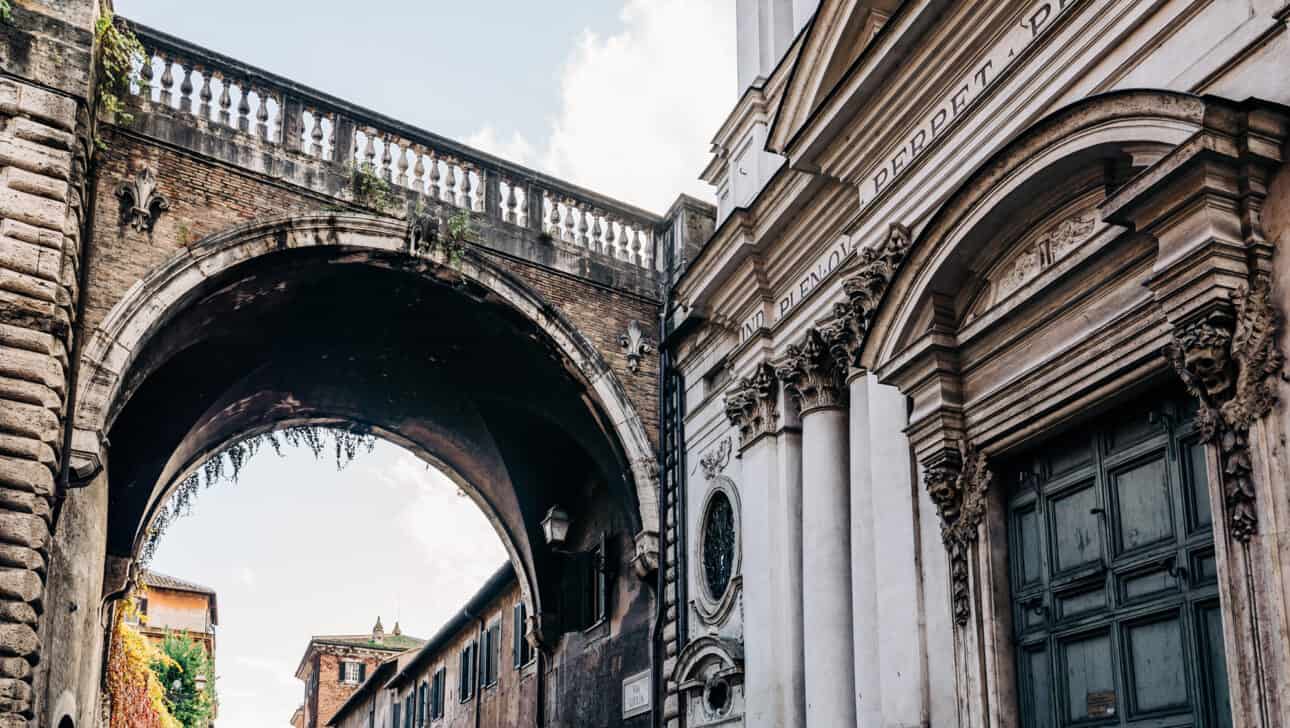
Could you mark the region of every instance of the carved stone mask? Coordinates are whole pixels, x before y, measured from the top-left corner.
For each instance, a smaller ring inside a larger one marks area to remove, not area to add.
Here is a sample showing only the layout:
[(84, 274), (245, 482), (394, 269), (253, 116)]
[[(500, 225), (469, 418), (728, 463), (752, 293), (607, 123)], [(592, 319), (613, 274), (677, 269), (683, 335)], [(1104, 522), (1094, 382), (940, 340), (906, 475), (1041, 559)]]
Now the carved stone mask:
[(1222, 400), (1232, 385), (1232, 375), (1228, 350), (1226, 342), (1206, 337), (1206, 341), (1196, 346), (1185, 349), (1184, 358), (1186, 367), (1196, 378), (1210, 398), (1216, 400)]
[(937, 506), (942, 518), (948, 521), (953, 520), (957, 515), (957, 481), (952, 470), (937, 468), (928, 471), (926, 478), (926, 485), (929, 496)]

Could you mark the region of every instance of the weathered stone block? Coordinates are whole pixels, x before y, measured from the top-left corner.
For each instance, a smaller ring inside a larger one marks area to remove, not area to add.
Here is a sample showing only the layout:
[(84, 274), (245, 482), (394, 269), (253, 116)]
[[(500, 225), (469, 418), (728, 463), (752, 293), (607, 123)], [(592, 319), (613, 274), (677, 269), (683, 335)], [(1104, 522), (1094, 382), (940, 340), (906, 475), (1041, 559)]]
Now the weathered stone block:
[(30, 514), (0, 512), (0, 542), (8, 543), (27, 547), (39, 550), (46, 547), (49, 534), (47, 524), (39, 518)]
[(62, 407), (62, 398), (44, 385), (0, 375), (0, 398), (39, 406), (56, 413), (60, 412)]
[(0, 236), (0, 266), (55, 282), (59, 281), (63, 257), (59, 251), (7, 236)]
[(8, 655), (20, 657), (31, 657), (39, 654), (39, 641), (35, 630), (30, 625), (14, 623), (0, 623), (0, 655)]
[(32, 605), (23, 602), (5, 601), (0, 601), (0, 620), (35, 626), (38, 619), (38, 613)]
[(0, 431), (34, 438), (53, 446), (59, 442), (59, 429), (57, 417), (51, 412), (41, 407), (19, 402), (8, 402), (0, 412)]
[(7, 678), (26, 679), (30, 677), (32, 672), (30, 664), (24, 659), (13, 657), (0, 658), (0, 675)]
[(48, 496), (54, 493), (54, 471), (51, 467), (53, 463), (43, 464), (34, 460), (4, 456), (0, 456), (0, 485), (6, 489)]
[(9, 130), (15, 137), (42, 145), (59, 149), (72, 150), (75, 145), (75, 136), (71, 133), (31, 119), (18, 117), (10, 123)]
[(56, 176), (49, 176), (26, 171), (17, 167), (8, 167), (0, 172), (0, 184), (15, 190), (23, 191), (41, 197), (66, 202), (68, 191), (67, 181)]
[(27, 140), (21, 139), (0, 137), (0, 165), (17, 168), (32, 173), (66, 181), (72, 167), (72, 155), (68, 150), (53, 148)]
[(12, 115), (24, 114), (50, 123), (56, 127), (70, 132), (75, 129), (76, 105), (74, 100), (68, 97), (53, 93), (39, 87), (26, 84), (10, 79), (0, 81), (0, 112)]
[(0, 544), (0, 565), (20, 569), (28, 569), (33, 572), (43, 574), (45, 570), (46, 564), (44, 557), (38, 552), (29, 548), (8, 544)]
[[(66, 216), (66, 207), (64, 203), (6, 187), (0, 187), (0, 216), (55, 230), (61, 230)], [(0, 163), (4, 163), (3, 155), (4, 140), (0, 138)]]
[(18, 460), (25, 460), (34, 461), (50, 468), (56, 463), (53, 448), (44, 443), (31, 439), (0, 433), (0, 456), (8, 456)]
[(34, 572), (26, 569), (0, 568), (0, 599), (15, 600), (26, 603), (38, 601), (41, 595), (43, 587), (43, 580)]

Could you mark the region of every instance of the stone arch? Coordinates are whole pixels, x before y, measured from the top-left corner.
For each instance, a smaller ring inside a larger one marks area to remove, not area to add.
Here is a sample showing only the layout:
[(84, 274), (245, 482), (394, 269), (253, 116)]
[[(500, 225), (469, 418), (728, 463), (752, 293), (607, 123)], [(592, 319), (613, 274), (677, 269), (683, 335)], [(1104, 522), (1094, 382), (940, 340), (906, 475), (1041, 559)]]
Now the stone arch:
[(925, 303), (932, 288), (955, 265), (961, 265), (977, 251), (963, 249), (962, 244), (992, 211), (1042, 180), (1045, 173), (1088, 162), (1102, 153), (1113, 151), (1139, 155), (1139, 159), (1155, 160), (1204, 128), (1209, 110), (1206, 101), (1199, 96), (1158, 90), (1136, 90), (1107, 93), (1081, 100), (1047, 116), (996, 152), (971, 175), (916, 234), (906, 260), (892, 280), (874, 314), (861, 361), (866, 367), (879, 369), (921, 332), (914, 331), (919, 305)]
[[(222, 275), (278, 254), (314, 250), (342, 259), (369, 256), (394, 261), (440, 283), (446, 280), (512, 312), (517, 317), (530, 323), (549, 348), (558, 351), (566, 374), (581, 385), (585, 405), (616, 452), (623, 481), (631, 485), (632, 502), (623, 505), (634, 535), (635, 562), (639, 570), (656, 564), (658, 522), (654, 450), (644, 425), (616, 374), (583, 333), (530, 286), (489, 257), (469, 248), (454, 251), (438, 245), (416, 246), (407, 222), (359, 214), (337, 213), (281, 217), (248, 223), (207, 237), (175, 255), (133, 286), (89, 336), (82, 355), (73, 430), (72, 466), (85, 473), (106, 460), (104, 439), (139, 385), (140, 355), (165, 327)], [(533, 604), (540, 604), (533, 564), (520, 557), (513, 537), (474, 486), (479, 477), (435, 456), (432, 449), (374, 423), (361, 422), (361, 413), (342, 407), (336, 410), (318, 409), (301, 417), (278, 419), (274, 425), (308, 422), (353, 422), (409, 449), (421, 459), (434, 463), (477, 501), (497, 529), (521, 577), (522, 587)], [(147, 514), (149, 519), (162, 495), (206, 457), (230, 441), (227, 435), (213, 434), (194, 451), (182, 453), (165, 470)], [(254, 393), (247, 392), (243, 401), (249, 402)]]

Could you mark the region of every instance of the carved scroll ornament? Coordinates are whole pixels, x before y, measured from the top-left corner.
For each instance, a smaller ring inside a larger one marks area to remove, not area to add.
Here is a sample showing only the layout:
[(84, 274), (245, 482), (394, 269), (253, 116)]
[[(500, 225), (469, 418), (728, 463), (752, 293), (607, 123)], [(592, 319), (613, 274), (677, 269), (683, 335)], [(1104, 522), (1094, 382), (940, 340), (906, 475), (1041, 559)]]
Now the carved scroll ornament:
[(927, 466), (924, 475), (925, 486), (941, 517), (943, 543), (947, 551), (950, 566), (952, 609), (955, 622), (961, 626), (967, 624), (971, 613), (969, 562), (971, 547), (978, 539), (978, 528), (984, 518), (986, 507), (986, 495), (993, 479), (986, 455), (978, 452), (969, 444), (961, 443), (959, 453), (948, 452), (939, 460)]
[(752, 375), (740, 379), (724, 397), (725, 415), (738, 430), (741, 450), (749, 446), (759, 437), (772, 431), (778, 420), (777, 405), (778, 383), (773, 368), (764, 362), (757, 366)]
[(169, 200), (159, 193), (155, 174), (149, 166), (142, 166), (133, 178), (121, 184), (117, 190), (117, 196), (121, 201), (121, 218), (123, 224), (129, 224), (136, 232), (150, 232), (161, 212), (169, 209)]
[(1166, 355), (1187, 389), (1200, 403), (1198, 422), (1203, 441), (1218, 443), (1222, 484), (1230, 534), (1239, 542), (1246, 542), (1257, 530), (1256, 498), (1248, 433), (1256, 421), (1269, 413), (1277, 400), (1276, 381), (1283, 369), (1284, 359), (1275, 340), (1282, 321), (1271, 303), (1270, 283), (1265, 276), (1258, 276), (1250, 288), (1243, 287), (1231, 294), (1234, 311), (1226, 309), (1212, 311), (1203, 318), (1175, 329), (1173, 343), (1166, 347)]
[(802, 343), (788, 346), (785, 357), (775, 367), (777, 377), (785, 384), (787, 391), (797, 399), (803, 414), (815, 409), (843, 405), (846, 400), (846, 390), (842, 374), (828, 344), (818, 329), (812, 328), (807, 331)]

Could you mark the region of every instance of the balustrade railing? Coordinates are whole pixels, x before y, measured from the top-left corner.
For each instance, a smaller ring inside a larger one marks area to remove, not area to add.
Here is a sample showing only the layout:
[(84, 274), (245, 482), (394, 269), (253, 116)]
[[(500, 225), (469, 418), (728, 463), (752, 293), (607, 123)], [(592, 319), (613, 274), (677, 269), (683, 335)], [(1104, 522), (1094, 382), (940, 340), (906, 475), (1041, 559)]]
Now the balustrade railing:
[(275, 152), (306, 162), (367, 170), (397, 188), (502, 222), (526, 228), (593, 253), (655, 272), (661, 263), (656, 250), (663, 219), (653, 214), (373, 112), (145, 26), (131, 24), (145, 49), (145, 58), (137, 65), (133, 88), (140, 113), (169, 113), (215, 133), (270, 147)]

